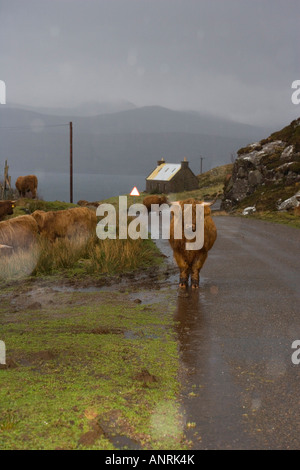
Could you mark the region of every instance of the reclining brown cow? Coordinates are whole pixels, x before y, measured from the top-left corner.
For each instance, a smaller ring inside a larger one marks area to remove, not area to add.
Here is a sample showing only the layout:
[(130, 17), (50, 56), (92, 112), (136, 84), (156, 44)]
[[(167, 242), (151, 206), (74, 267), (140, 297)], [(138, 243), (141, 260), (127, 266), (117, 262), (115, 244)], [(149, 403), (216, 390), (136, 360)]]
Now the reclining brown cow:
[[(192, 242), (194, 240), (187, 240), (184, 234), (185, 223), (183, 215), (182, 218), (182, 237), (179, 239), (174, 238), (176, 222), (176, 216), (172, 215), (170, 230), (170, 244), (173, 250), (173, 254), (176, 262), (180, 270), (180, 279), (179, 286), (185, 288), (187, 287), (190, 275), (192, 288), (198, 288), (199, 284), (199, 274), (201, 269), (205, 262), (208, 255), (208, 251), (212, 248), (217, 237), (217, 231), (214, 223), (211, 217), (211, 211), (209, 206), (215, 202), (210, 203), (204, 203), (204, 243), (201, 249), (197, 250), (188, 250), (185, 245)], [(182, 214), (184, 214), (184, 204), (190, 204), (192, 208), (193, 231), (195, 231), (196, 225), (196, 205), (203, 203), (194, 199), (188, 199), (177, 203), (181, 206)]]
[(5, 245), (11, 247), (15, 250), (21, 249), (26, 250), (32, 249), (36, 245), (38, 237), (38, 227), (36, 222), (32, 216), (28, 215), (24, 215), (4, 221), (0, 222), (0, 245)]
[(40, 235), (48, 239), (53, 242), (58, 238), (79, 239), (83, 242), (96, 233), (96, 229), (97, 219), (94, 211), (83, 207), (78, 208), (73, 208), (65, 210), (53, 211), (45, 212), (41, 210), (36, 210), (31, 216), (36, 220)]

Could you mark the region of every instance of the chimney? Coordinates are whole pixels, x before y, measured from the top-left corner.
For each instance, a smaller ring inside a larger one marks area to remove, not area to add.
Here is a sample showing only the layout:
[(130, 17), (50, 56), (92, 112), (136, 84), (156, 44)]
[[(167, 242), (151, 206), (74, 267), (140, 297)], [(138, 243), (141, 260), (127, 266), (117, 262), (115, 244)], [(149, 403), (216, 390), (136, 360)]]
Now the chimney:
[(181, 168), (184, 169), (188, 168), (189, 164), (189, 163), (186, 157), (185, 156), (183, 161), (181, 161)]
[(157, 161), (157, 166), (161, 166), (160, 165), (165, 163), (165, 161), (163, 157), (162, 156), (161, 160)]

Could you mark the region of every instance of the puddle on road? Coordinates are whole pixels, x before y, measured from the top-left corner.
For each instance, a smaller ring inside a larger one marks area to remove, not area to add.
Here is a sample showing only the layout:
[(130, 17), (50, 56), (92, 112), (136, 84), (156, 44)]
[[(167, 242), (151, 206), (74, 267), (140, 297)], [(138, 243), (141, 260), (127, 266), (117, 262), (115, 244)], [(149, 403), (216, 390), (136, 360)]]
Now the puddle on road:
[(140, 301), (141, 304), (148, 305), (158, 303), (163, 303), (166, 299), (166, 295), (169, 291), (170, 290), (165, 291), (167, 290), (158, 291), (154, 290), (156, 291), (141, 291), (135, 292), (129, 295), (130, 299), (134, 301)]
[(254, 444), (245, 434), (244, 424), (241, 419), (244, 412), (240, 403), (240, 391), (233, 379), (228, 365), (224, 360), (222, 347), (217, 336), (215, 326), (211, 318), (212, 314), (212, 307), (209, 297), (214, 296), (218, 293), (217, 286), (211, 286), (207, 285), (204, 290), (200, 287), (199, 291), (189, 291), (187, 296), (177, 296), (177, 306), (174, 318), (176, 324), (175, 329), (178, 340), (183, 373), (181, 382), (183, 386), (181, 401), (186, 414), (187, 422), (194, 425), (186, 428), (186, 437), (193, 442), (193, 449), (214, 449), (253, 448)]

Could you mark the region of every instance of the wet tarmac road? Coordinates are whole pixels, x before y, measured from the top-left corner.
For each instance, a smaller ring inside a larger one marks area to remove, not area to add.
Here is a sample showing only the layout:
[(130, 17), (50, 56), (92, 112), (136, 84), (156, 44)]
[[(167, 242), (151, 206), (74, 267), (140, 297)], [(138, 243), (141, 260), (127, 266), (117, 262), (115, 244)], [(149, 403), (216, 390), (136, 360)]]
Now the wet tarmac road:
[[(188, 296), (178, 294), (175, 318), (182, 363), (182, 406), (185, 411), (187, 436), (192, 442), (193, 449), (300, 449), (300, 365), (294, 365), (291, 360), (293, 341), (300, 338), (300, 230), (255, 220), (227, 217), (215, 217), (218, 233), (218, 237), (202, 271), (199, 291), (188, 291)], [(172, 254), (167, 241), (159, 240), (158, 246), (171, 260)], [(172, 287), (176, 293), (175, 279)]]

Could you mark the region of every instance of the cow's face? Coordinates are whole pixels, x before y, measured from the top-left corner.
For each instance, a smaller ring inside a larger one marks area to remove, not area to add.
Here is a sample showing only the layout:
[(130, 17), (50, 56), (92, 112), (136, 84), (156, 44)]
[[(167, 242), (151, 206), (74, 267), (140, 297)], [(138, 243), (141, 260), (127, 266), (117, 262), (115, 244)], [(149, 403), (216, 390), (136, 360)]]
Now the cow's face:
[(210, 211), (205, 205), (203, 209), (203, 203), (194, 199), (188, 199), (183, 201), (177, 201), (172, 204), (173, 208), (178, 210), (174, 212), (173, 220), (174, 222), (174, 239), (182, 238), (186, 240), (186, 250), (199, 250), (202, 248), (204, 241), (204, 215), (206, 210)]
[[(194, 232), (196, 229), (196, 202), (193, 200), (186, 200), (184, 201), (176, 201), (171, 203), (171, 207), (174, 206), (175, 208), (179, 206), (180, 207), (182, 216), (181, 217), (178, 221), (180, 223), (182, 223), (182, 229), (192, 230)], [(176, 220), (176, 215), (175, 218), (175, 223), (177, 222)], [(184, 215), (185, 217), (186, 215), (186, 221), (185, 219)]]
[(7, 213), (8, 215), (12, 215), (13, 213), (13, 211), (15, 207), (15, 205), (13, 201), (12, 201), (8, 203), (8, 209)]
[(167, 198), (164, 196), (160, 196), (162, 197), (159, 197), (160, 202), (158, 203), (161, 204), (168, 203)]
[(43, 215), (45, 212), (41, 210), (38, 210), (34, 211), (32, 215), (36, 221), (39, 226), (42, 224), (43, 220)]

